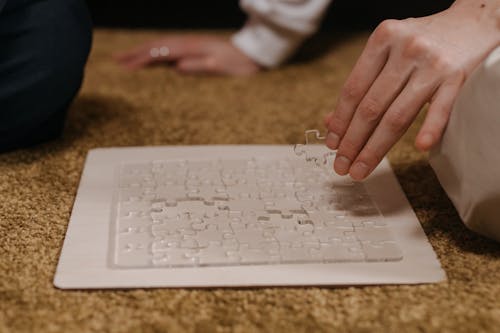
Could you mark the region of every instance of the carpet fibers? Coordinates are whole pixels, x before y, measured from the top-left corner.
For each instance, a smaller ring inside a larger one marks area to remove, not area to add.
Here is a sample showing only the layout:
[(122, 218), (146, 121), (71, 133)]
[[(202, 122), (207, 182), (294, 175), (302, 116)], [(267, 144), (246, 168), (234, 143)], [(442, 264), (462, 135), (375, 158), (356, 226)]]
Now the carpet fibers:
[(390, 153), (389, 158), (401, 184), (448, 276), (448, 282), (428, 285), (403, 286), (324, 288), (200, 289), (173, 289), (104, 291), (64, 291), (54, 288), (52, 282), (87, 150), (95, 147), (151, 145), (226, 144), (291, 144), (301, 141), (305, 129), (322, 127), (322, 116), (333, 108), (341, 85), (366, 41), (368, 33), (340, 34), (317, 40), (291, 64), (275, 71), (261, 73), (249, 78), (185, 77), (166, 67), (157, 67), (135, 72), (124, 71), (113, 62), (109, 55), (159, 35), (154, 31), (137, 31), (97, 30), (83, 88), (71, 109), (63, 137), (59, 140), (33, 148), (0, 155), (0, 332), (333, 332), (475, 332), (500, 330), (500, 245), (470, 232), (463, 226), (428, 164), (425, 155), (416, 151), (412, 144), (418, 126), (413, 126)]

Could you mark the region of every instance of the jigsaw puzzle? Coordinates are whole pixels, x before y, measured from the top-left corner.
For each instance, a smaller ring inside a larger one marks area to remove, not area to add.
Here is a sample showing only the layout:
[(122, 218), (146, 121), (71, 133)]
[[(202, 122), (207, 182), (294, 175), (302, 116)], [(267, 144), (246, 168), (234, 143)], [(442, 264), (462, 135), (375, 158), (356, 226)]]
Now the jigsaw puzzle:
[(420, 283), (443, 281), (446, 277), (387, 160), (383, 161), (363, 183), (355, 183), (332, 172), (329, 160), (334, 153), (327, 150), (318, 131), (308, 131), (304, 142), (295, 148), (288, 145), (227, 145), (103, 148), (91, 150), (87, 156), (54, 279), (55, 286), (66, 289), (109, 288), (204, 287), (322, 286), (371, 284)]
[(249, 159), (194, 161), (190, 160), (162, 161), (134, 164), (123, 164), (119, 168), (114, 204), (114, 228), (111, 265), (115, 267), (177, 267), (332, 262), (397, 261), (402, 259), (402, 253), (383, 220), (379, 211), (365, 191), (363, 184), (333, 176), (330, 162), (336, 153), (324, 148), (320, 149), (311, 142), (325, 140), (317, 130), (305, 131), (305, 144), (294, 145), (295, 158), (275, 160), (254, 158)]

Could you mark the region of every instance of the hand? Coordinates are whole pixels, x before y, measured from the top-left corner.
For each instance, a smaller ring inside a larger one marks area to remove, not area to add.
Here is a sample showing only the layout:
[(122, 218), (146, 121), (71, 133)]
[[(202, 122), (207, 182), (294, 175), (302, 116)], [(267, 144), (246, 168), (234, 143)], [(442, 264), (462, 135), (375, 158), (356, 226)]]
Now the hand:
[(171, 64), (182, 73), (197, 74), (240, 75), (248, 75), (253, 74), (261, 70), (260, 66), (234, 46), (228, 39), (220, 37), (205, 35), (172, 35), (140, 46), (132, 50), (115, 55), (115, 59), (126, 68), (131, 69), (139, 69), (146, 66), (160, 63)]
[(421, 18), (412, 18), (400, 21), (388, 20), (379, 25), (370, 37), (365, 48), (342, 89), (335, 111), (324, 119), (328, 129), (327, 146), (338, 151), (334, 164), (335, 171), (341, 175), (349, 174), (354, 180), (361, 180), (371, 173), (381, 160), (408, 128), (424, 104), (430, 102), (427, 115), (415, 141), (416, 147), (423, 151), (428, 150), (438, 143), (446, 126), (454, 101), (465, 79), (493, 48), (500, 44), (499, 18), (500, 0), (471, 1), (455, 1), (453, 6), (438, 14)]

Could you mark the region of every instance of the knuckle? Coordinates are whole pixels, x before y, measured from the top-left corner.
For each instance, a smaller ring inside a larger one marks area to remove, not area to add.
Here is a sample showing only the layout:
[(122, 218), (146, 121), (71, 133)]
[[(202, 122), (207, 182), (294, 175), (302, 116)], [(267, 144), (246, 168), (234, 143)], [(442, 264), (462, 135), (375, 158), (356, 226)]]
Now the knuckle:
[(421, 36), (412, 35), (408, 37), (405, 44), (403, 48), (403, 57), (410, 58), (414, 58), (419, 56), (423, 54), (429, 56), (429, 52), (432, 52), (432, 49), (428, 40)]
[(466, 78), (466, 73), (464, 69), (455, 61), (451, 58), (446, 56), (440, 55), (441, 56), (436, 56), (431, 65), (433, 71), (444, 74), (448, 80), (453, 83), (460, 83)]
[(361, 93), (361, 88), (358, 83), (354, 80), (348, 80), (345, 84), (342, 90), (341, 94), (341, 98), (349, 102), (358, 100), (361, 96), (362, 92)]
[(378, 25), (374, 32), (372, 36), (376, 41), (380, 41), (388, 39), (395, 35), (399, 34), (401, 30), (401, 22), (397, 20), (393, 19), (387, 19), (389, 20), (385, 20)]
[(328, 125), (328, 129), (333, 132), (339, 135), (343, 135), (345, 130), (346, 127), (347, 129), (348, 123), (348, 122), (339, 115), (339, 112), (335, 112), (332, 116)]
[(363, 149), (361, 153), (359, 155), (358, 160), (361, 161), (371, 168), (373, 168), (382, 160), (383, 156), (384, 155), (380, 153), (371, 146), (370, 145), (366, 145)]
[(466, 77), (466, 72), (464, 69), (460, 68), (457, 68), (451, 76), (452, 81), (458, 83), (458, 84), (462, 84), (465, 81)]
[(358, 108), (359, 115), (361, 116), (364, 121), (371, 122), (369, 123), (378, 121), (381, 113), (381, 108), (379, 102), (372, 98), (365, 98), (362, 102)]
[(394, 134), (402, 134), (405, 130), (408, 125), (408, 120), (404, 113), (400, 111), (396, 111), (398, 112), (392, 112), (388, 114), (387, 115), (386, 123), (390, 132)]
[(358, 154), (359, 150), (358, 144), (350, 138), (345, 136), (342, 140), (338, 150), (338, 154), (345, 156), (351, 160), (353, 160), (356, 155)]
[(443, 55), (435, 55), (432, 61), (432, 66), (434, 70), (439, 70), (437, 71), (444, 72), (442, 71), (449, 73), (453, 72), (458, 69), (458, 68), (451, 59)]

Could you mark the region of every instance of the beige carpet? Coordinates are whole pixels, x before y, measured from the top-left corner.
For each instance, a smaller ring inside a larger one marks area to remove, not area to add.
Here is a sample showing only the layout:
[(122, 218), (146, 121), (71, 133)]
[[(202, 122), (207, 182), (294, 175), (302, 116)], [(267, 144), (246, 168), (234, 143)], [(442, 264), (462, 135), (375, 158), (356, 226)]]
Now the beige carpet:
[(305, 129), (321, 126), (322, 116), (334, 106), (339, 89), (361, 49), (367, 34), (335, 36), (317, 41), (308, 49), (318, 51), (329, 45), (329, 51), (313, 58), (306, 54), (297, 62), (282, 69), (248, 78), (183, 77), (163, 66), (132, 73), (123, 71), (110, 60), (110, 53), (154, 37), (155, 33), (98, 30), (83, 89), (72, 107), (63, 139), (37, 148), (0, 155), (0, 332), (246, 332), (257, 331), (280, 332), (327, 332), (338, 331), (359, 332), (388, 331), (471, 332), (500, 330), (500, 245), (475, 235), (464, 228), (429, 167), (425, 157), (413, 148), (414, 127), (390, 154), (391, 163), (448, 276), (448, 282), (433, 285), (336, 288), (284, 288), (189, 290), (63, 291), (53, 288), (52, 281), (86, 153), (91, 148), (105, 146), (249, 143), (290, 144), (300, 141)]

